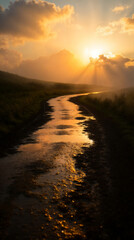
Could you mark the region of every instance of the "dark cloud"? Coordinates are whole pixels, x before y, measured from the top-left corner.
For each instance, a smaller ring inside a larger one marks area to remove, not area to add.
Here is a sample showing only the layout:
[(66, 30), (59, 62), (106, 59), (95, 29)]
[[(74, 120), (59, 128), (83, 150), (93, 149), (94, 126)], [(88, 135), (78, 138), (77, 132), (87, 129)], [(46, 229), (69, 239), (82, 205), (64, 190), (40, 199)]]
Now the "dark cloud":
[(0, 34), (27, 39), (34, 39), (47, 38), (52, 36), (54, 34), (50, 30), (48, 25), (53, 22), (61, 20), (71, 16), (73, 12), (73, 7), (69, 5), (64, 6), (63, 8), (57, 7), (54, 3), (50, 3), (46, 1), (40, 0), (28, 0), (30, 1), (22, 0), (16, 0), (15, 2), (11, 2), (8, 8), (4, 10), (0, 5)]

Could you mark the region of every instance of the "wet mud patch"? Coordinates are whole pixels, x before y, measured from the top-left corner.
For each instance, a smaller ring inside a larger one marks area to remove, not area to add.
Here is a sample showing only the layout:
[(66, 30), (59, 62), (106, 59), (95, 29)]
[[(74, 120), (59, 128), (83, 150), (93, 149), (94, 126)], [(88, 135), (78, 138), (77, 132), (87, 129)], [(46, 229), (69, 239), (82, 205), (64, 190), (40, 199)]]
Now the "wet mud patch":
[(55, 132), (56, 135), (70, 135), (71, 133), (71, 131), (61, 131), (63, 130)]
[(72, 118), (68, 116), (69, 117), (63, 117), (60, 119), (65, 120), (70, 120)]
[(70, 120), (72, 118), (69, 116), (65, 116), (60, 119), (64, 120)]
[[(17, 175), (12, 180), (12, 184), (8, 188), (8, 195), (4, 202), (0, 202), (0, 239), (23, 239), (23, 234), (30, 239), (32, 235), (34, 239), (40, 237), (41, 240), (43, 236), (41, 228), (41, 224), (42, 218), (37, 224), (37, 215), (39, 218), (39, 214), (37, 214), (37, 209), (40, 210), (40, 202), (47, 198), (45, 193), (41, 194), (41, 190), (44, 186), (44, 184), (39, 184), (36, 179), (41, 175), (47, 173), (53, 166), (53, 162), (45, 162), (41, 160), (29, 164), (19, 171)], [(34, 226), (35, 230), (36, 228), (35, 232), (31, 230)], [(32, 210), (32, 205), (35, 210)], [(6, 230), (8, 227), (8, 231)]]
[[(111, 237), (105, 223), (105, 215), (107, 211), (111, 209), (109, 203), (111, 202), (112, 190), (110, 170), (110, 166), (107, 160), (109, 154), (109, 150), (106, 141), (105, 133), (102, 127), (96, 119), (93, 114), (86, 110), (82, 107), (79, 109), (88, 117), (89, 117), (87, 121), (84, 122), (86, 128), (85, 129), (86, 133), (88, 133), (89, 137), (93, 139), (94, 143), (88, 148), (83, 147), (84, 154), (80, 154), (75, 157), (76, 161), (76, 169), (80, 169), (85, 172), (85, 176), (83, 182), (81, 186), (80, 185), (76, 186), (75, 192), (71, 194), (71, 198), (74, 200), (75, 204), (76, 212), (76, 216), (81, 219), (83, 226), (83, 230), (86, 236), (86, 239), (97, 240), (107, 240), (111, 239)], [(77, 100), (73, 99), (74, 103)]]
[(68, 113), (70, 111), (66, 109), (62, 109), (64, 110), (61, 110), (61, 112)]
[(74, 119), (81, 120), (85, 120), (85, 117), (77, 117)]
[[(87, 126), (87, 131), (92, 137), (95, 141), (95, 145), (90, 147), (90, 151), (84, 151), (88, 153), (87, 159), (89, 162), (94, 159), (94, 166), (95, 166), (96, 158), (98, 159), (100, 167), (96, 166), (98, 170), (95, 173), (100, 183), (100, 199), (101, 207), (100, 209), (102, 226), (101, 224), (102, 231), (102, 235), (101, 239), (113, 240), (118, 239), (124, 240), (129, 239), (134, 239), (134, 222), (133, 218), (134, 214), (134, 204), (133, 171), (133, 154), (128, 150), (130, 149), (127, 145), (123, 140), (115, 123), (111, 119), (104, 116), (102, 112), (97, 112), (92, 105), (91, 109), (94, 113), (97, 119), (97, 120), (89, 122), (89, 127)], [(94, 123), (98, 122), (100, 130), (99, 135)], [(80, 109), (84, 111), (85, 115), (88, 110), (81, 105)], [(72, 100), (79, 105), (79, 99), (76, 98)], [(81, 161), (79, 161), (79, 167), (81, 166)], [(92, 238), (89, 233), (89, 239), (93, 239)], [(104, 147), (103, 149), (102, 143), (104, 141)], [(86, 169), (88, 164), (88, 163), (82, 165), (86, 165)], [(98, 146), (100, 150), (98, 152)], [(100, 239), (96, 237), (95, 239)], [(100, 157), (103, 156), (103, 158)]]
[(74, 128), (74, 126), (72, 125), (60, 125), (56, 126), (57, 129), (61, 129)]
[(42, 174), (44, 174), (48, 172), (53, 167), (53, 163), (52, 162), (48, 162), (40, 160), (35, 162), (34, 162), (24, 167), (21, 171), (19, 175), (14, 177), (13, 182), (9, 187), (8, 191), (9, 191), (10, 196), (16, 197), (18, 195), (22, 194), (26, 196), (28, 196), (28, 192), (29, 194), (30, 190), (35, 189), (41, 187), (41, 185), (37, 184), (36, 179)]

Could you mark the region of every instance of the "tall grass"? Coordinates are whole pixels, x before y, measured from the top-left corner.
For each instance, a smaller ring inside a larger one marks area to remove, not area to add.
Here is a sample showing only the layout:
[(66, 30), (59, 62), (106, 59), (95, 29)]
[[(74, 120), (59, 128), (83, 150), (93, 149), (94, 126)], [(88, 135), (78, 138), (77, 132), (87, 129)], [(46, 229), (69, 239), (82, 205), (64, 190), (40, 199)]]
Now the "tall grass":
[(102, 118), (104, 117), (108, 120), (112, 120), (116, 127), (121, 134), (121, 135), (127, 142), (129, 144), (133, 147), (134, 147), (134, 88), (130, 89), (125, 89), (116, 91), (100, 93), (100, 94), (86, 96), (80, 97), (79, 101), (93, 111), (94, 111), (99, 114)]
[(0, 135), (2, 135), (9, 132), (15, 127), (19, 126), (38, 111), (39, 111), (40, 104), (43, 99), (45, 99), (45, 95), (43, 89), (40, 87), (35, 86), (31, 86), (30, 84), (21, 85), (13, 84), (13, 83), (8, 85), (8, 83), (7, 82), (5, 87), (3, 83), (3, 88), (0, 88)]

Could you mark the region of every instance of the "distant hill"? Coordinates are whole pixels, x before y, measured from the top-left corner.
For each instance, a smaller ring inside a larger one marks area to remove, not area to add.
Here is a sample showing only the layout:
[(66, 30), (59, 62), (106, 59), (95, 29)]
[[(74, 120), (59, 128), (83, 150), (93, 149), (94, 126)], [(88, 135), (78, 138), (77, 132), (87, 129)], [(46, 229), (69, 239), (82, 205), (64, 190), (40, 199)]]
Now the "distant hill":
[(54, 84), (47, 81), (44, 81), (31, 78), (24, 77), (17, 74), (15, 74), (3, 71), (0, 71), (0, 87), (1, 87), (3, 83), (5, 87), (7, 83), (8, 84), (14, 84), (21, 85), (34, 83), (35, 84), (47, 85), (50, 84), (48, 85)]
[[(47, 89), (52, 91), (52, 89), (57, 89), (62, 91), (65, 90), (70, 92), (68, 93), (75, 93), (93, 91), (104, 89), (104, 87), (103, 86), (99, 86), (86, 84), (81, 84), (65, 83), (55, 82), (40, 80), (32, 78), (27, 78), (19, 75), (6, 72), (2, 71), (0, 71), (0, 92), (4, 91), (5, 92), (9, 90), (9, 86), (11, 86), (12, 90), (16, 87), (20, 89), (21, 88), (28, 87), (34, 87), (34, 88), (38, 86), (39, 88), (41, 87), (45, 88), (46, 93), (47, 91)], [(62, 95), (62, 92), (61, 93)]]
[(23, 61), (20, 65), (15, 71), (16, 73), (24, 76), (27, 77), (50, 81), (57, 82), (73, 82), (77, 75), (78, 76), (82, 69), (82, 64), (75, 58), (73, 54), (66, 50), (62, 50), (62, 51), (48, 57), (41, 57), (37, 59), (33, 60), (27, 60)]

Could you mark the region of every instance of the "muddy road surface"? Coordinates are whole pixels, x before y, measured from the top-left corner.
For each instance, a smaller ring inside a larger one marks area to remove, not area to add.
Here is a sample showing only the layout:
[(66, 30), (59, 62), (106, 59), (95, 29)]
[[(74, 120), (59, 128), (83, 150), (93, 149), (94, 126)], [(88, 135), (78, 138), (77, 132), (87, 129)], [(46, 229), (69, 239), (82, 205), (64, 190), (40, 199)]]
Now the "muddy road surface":
[[(53, 110), (50, 114), (51, 120), (41, 126), (35, 131), (24, 139), (22, 144), (16, 147), (15, 153), (6, 156), (0, 159), (0, 239), (45, 239), (49, 240), (76, 239), (110, 239), (103, 225), (103, 195), (107, 194), (110, 189), (110, 181), (109, 170), (105, 160), (106, 151), (105, 140), (101, 127), (97, 124), (94, 116), (89, 113), (86, 115), (79, 110), (79, 106), (69, 101), (72, 96), (62, 96), (49, 100), (49, 104)], [(99, 133), (98, 137), (99, 145), (98, 150), (95, 146), (94, 136), (97, 127)]]

